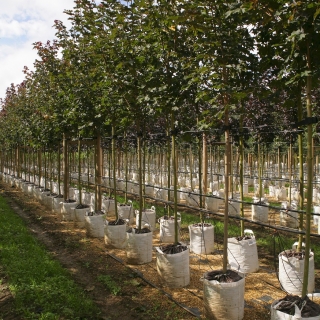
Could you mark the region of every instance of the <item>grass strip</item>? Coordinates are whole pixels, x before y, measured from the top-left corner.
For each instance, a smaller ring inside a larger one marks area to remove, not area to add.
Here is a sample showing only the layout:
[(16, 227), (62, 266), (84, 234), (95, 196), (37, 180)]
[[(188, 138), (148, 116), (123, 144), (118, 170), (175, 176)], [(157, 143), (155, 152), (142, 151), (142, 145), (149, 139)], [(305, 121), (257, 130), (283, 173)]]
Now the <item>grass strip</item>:
[[(97, 319), (99, 312), (97, 308), (92, 301), (86, 296), (84, 292), (71, 278), (70, 274), (55, 260), (49, 255), (43, 245), (39, 243), (36, 239), (30, 232), (24, 222), (10, 207), (4, 197), (0, 196), (0, 264), (8, 278), (9, 289), (14, 297), (14, 304), (15, 312), (24, 319)], [(2, 317), (0, 309), (0, 320)]]

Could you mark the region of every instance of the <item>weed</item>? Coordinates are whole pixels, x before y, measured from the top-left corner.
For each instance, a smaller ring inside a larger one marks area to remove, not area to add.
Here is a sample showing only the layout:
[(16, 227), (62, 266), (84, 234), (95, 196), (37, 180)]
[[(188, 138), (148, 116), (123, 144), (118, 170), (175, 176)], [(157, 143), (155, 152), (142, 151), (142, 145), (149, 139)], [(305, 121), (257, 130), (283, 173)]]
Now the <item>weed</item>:
[(121, 292), (121, 287), (117, 285), (117, 283), (112, 279), (110, 275), (99, 275), (98, 277), (98, 281), (104, 284), (108, 290), (109, 290), (112, 295), (116, 296), (120, 294)]

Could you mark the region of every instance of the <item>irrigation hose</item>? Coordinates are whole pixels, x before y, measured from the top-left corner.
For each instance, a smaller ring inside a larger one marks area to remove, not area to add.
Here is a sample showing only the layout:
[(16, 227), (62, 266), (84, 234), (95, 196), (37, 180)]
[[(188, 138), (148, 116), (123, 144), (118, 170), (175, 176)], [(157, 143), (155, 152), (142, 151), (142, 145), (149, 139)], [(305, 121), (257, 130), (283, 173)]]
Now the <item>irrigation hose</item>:
[(121, 259), (114, 255), (106, 251), (106, 254), (126, 267), (133, 272), (140, 278), (148, 284), (159, 291), (166, 296), (173, 302), (186, 311), (194, 316), (198, 318), (200, 317), (200, 312), (198, 313), (195, 312), (190, 308), (174, 299), (171, 294), (170, 294), (161, 288), (157, 286), (144, 277), (141, 273), (125, 264)]

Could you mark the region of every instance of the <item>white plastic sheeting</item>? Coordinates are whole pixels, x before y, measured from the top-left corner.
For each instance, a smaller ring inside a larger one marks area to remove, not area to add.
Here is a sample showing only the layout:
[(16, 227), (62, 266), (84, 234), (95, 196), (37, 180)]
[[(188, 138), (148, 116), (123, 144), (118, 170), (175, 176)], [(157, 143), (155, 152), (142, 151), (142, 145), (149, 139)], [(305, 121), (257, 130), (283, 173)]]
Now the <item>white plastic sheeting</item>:
[(158, 273), (163, 282), (169, 287), (176, 288), (183, 287), (187, 286), (190, 282), (189, 252), (189, 249), (186, 250), (179, 253), (171, 254), (167, 254), (163, 253), (159, 247), (157, 247), (156, 258), (157, 256), (156, 264)]
[(85, 218), (85, 227), (87, 235), (91, 237), (102, 238), (104, 237), (104, 224), (105, 218), (104, 220), (104, 215), (99, 214), (97, 215), (88, 215), (91, 214), (87, 212)]
[(190, 247), (190, 251), (197, 254), (209, 254), (213, 252), (214, 250), (214, 226), (210, 224), (199, 224), (195, 225), (189, 225)]
[[(175, 242), (175, 222), (172, 216), (171, 219), (166, 219), (162, 216), (159, 220), (160, 228), (160, 242), (169, 243), (171, 243)], [(178, 241), (180, 241), (180, 237), (181, 219), (181, 215), (177, 212), (178, 218)]]
[(215, 280), (211, 281), (203, 279), (204, 287), (203, 292), (204, 296), (204, 300), (205, 314), (208, 319), (213, 319), (238, 320), (242, 320), (244, 316), (244, 304), (245, 282), (245, 278), (242, 278), (240, 281), (228, 283), (221, 283)]
[[(286, 291), (290, 294), (296, 295), (300, 296), (302, 291), (303, 282), (304, 264), (304, 259), (300, 260), (295, 257), (288, 257), (284, 254), (280, 252), (279, 256), (279, 279), (280, 283), (284, 289)], [(310, 252), (309, 265), (308, 287), (307, 289), (308, 293), (312, 293), (314, 291), (315, 287), (314, 258), (313, 252)], [(289, 253), (291, 251), (286, 249), (285, 253)]]
[(252, 238), (250, 239), (238, 241), (236, 238), (228, 238), (228, 261), (231, 269), (239, 271), (246, 274), (255, 272), (259, 270), (259, 264), (257, 248), (256, 241), (254, 234), (252, 230), (246, 229), (243, 234), (250, 236)]
[(306, 318), (301, 316), (301, 311), (295, 304), (295, 313), (294, 315), (290, 315), (281, 311), (275, 309), (279, 303), (279, 300), (276, 300), (272, 303), (271, 308), (271, 320), (320, 320), (320, 314), (319, 316), (311, 317)]
[(139, 234), (135, 233), (135, 229), (132, 229), (132, 232), (126, 232), (127, 238), (127, 244), (126, 248), (127, 264), (141, 264), (148, 263), (152, 261), (152, 244), (153, 244), (152, 240), (153, 232), (143, 233)]
[(126, 247), (127, 242), (127, 238), (126, 229), (127, 228), (126, 224), (120, 225), (110, 225), (108, 221), (105, 222), (104, 231), (104, 236), (105, 244), (108, 245), (112, 246), (112, 247), (121, 249)]

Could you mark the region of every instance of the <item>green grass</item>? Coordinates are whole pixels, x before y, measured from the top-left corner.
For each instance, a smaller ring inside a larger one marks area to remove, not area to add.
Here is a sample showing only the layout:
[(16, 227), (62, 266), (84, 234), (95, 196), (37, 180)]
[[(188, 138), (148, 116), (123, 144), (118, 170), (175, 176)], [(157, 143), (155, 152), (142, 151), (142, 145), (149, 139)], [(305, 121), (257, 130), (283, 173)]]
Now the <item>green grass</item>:
[(121, 291), (121, 287), (114, 281), (110, 275), (99, 275), (98, 277), (98, 281), (102, 283), (108, 290), (111, 294), (115, 296), (120, 295)]
[(93, 303), (73, 281), (67, 271), (55, 260), (47, 253), (45, 248), (32, 236), (24, 223), (8, 205), (3, 197), (0, 196), (0, 264), (7, 275), (9, 288), (14, 297), (14, 305), (16, 313), (25, 319), (96, 319), (99, 312)]

